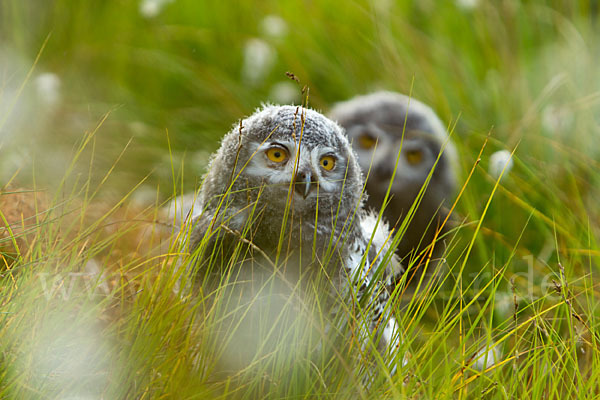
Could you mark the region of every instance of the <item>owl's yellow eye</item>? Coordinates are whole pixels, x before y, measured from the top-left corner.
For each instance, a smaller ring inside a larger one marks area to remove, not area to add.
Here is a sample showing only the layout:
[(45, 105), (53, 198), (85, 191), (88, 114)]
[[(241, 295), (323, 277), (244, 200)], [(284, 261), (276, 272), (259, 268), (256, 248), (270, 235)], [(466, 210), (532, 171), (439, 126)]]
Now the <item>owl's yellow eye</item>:
[(373, 147), (376, 143), (377, 139), (372, 136), (367, 134), (361, 134), (358, 138), (358, 143), (361, 148), (365, 149), (369, 149)]
[(272, 147), (267, 150), (266, 154), (269, 160), (270, 160), (277, 163), (281, 163), (287, 160), (288, 158), (288, 151), (280, 147)]
[(418, 164), (422, 161), (423, 157), (423, 152), (419, 150), (409, 150), (411, 151), (407, 151), (405, 157), (409, 164), (414, 165)]
[(332, 156), (326, 155), (320, 159), (320, 163), (321, 167), (328, 171), (330, 171), (334, 168), (335, 164), (335, 158)]

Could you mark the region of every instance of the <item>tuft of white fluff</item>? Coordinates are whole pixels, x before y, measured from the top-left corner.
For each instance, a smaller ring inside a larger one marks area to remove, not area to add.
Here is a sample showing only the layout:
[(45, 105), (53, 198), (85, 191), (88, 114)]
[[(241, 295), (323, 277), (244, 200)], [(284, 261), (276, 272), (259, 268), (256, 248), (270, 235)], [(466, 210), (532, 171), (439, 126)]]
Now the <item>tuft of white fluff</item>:
[(279, 16), (275, 15), (268, 15), (263, 18), (260, 25), (260, 28), (264, 36), (276, 39), (282, 38), (286, 36), (288, 32), (288, 28), (287, 24), (285, 20)]
[(54, 107), (60, 102), (61, 96), (60, 87), (61, 89), (61, 82), (60, 78), (56, 74), (49, 72), (45, 72), (37, 76), (34, 80), (34, 84), (38, 97), (43, 103), (49, 107)]
[(491, 176), (495, 179), (501, 179), (507, 175), (512, 168), (514, 163), (513, 161), (511, 152), (505, 150), (501, 150), (492, 154), (489, 161), (488, 171)]
[(501, 351), (496, 343), (491, 343), (491, 346), (483, 348), (478, 352), (475, 358), (473, 365), (474, 368), (480, 371), (483, 371), (489, 368), (501, 360)]
[(465, 11), (469, 11), (475, 9), (479, 4), (479, 0), (456, 0), (455, 3), (457, 7)]
[(162, 12), (165, 6), (174, 0), (142, 0), (139, 7), (139, 11), (142, 16), (146, 18), (151, 18), (155, 17)]
[(274, 84), (271, 89), (269, 95), (269, 99), (276, 103), (283, 104), (297, 104), (300, 100), (300, 91), (297, 85), (290, 81), (282, 81)]
[(261, 83), (270, 72), (274, 64), (276, 55), (275, 51), (268, 43), (261, 39), (256, 38), (252, 38), (247, 40), (244, 47), (244, 57), (242, 71), (242, 78), (248, 83), (253, 85)]
[(549, 105), (542, 110), (541, 121), (543, 128), (547, 131), (553, 134), (561, 134), (566, 135), (570, 130), (574, 121), (574, 117), (572, 111), (565, 106)]

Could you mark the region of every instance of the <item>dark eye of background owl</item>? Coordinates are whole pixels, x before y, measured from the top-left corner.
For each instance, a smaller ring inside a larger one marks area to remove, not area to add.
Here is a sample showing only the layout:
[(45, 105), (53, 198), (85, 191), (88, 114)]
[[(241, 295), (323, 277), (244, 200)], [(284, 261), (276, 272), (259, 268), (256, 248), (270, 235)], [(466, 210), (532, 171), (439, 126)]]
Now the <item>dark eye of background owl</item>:
[(376, 143), (377, 142), (377, 138), (366, 132), (362, 132), (358, 138), (358, 142), (359, 146), (365, 149), (369, 149), (373, 147)]
[(421, 163), (423, 159), (423, 152), (420, 150), (410, 150), (406, 152), (406, 156), (405, 157), (409, 164), (414, 165)]

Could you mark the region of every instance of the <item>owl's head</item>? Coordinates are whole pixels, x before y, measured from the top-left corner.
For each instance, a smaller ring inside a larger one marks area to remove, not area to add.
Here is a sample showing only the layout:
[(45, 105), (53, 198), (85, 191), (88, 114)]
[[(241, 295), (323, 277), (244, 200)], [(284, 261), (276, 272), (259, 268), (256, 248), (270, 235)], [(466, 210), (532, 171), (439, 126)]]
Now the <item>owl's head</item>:
[(224, 138), (220, 149), (213, 158), (205, 184), (207, 196), (218, 196), (228, 192), (228, 197), (235, 197), (234, 205), (242, 206), (259, 198), (259, 204), (271, 214), (283, 214), (286, 207), (291, 207), (297, 215), (314, 216), (318, 207), (320, 213), (340, 210), (352, 210), (360, 206), (363, 181), (360, 168), (353, 151), (342, 129), (335, 123), (316, 111), (298, 106), (266, 106), (233, 127)]
[[(391, 191), (397, 200), (402, 199), (401, 207), (406, 211), (406, 207), (411, 205), (435, 165), (427, 194), (435, 208), (444, 200), (450, 197), (455, 187), (454, 163), (456, 158), (455, 150), (451, 143), (445, 143), (449, 137), (442, 123), (434, 112), (425, 104), (397, 93), (387, 92), (378, 92), (372, 94), (356, 97), (348, 101), (337, 104), (330, 113), (330, 117), (345, 128), (349, 139), (353, 144), (363, 171), (370, 171), (367, 181), (367, 189), (373, 201), (382, 200), (395, 169), (394, 179), (391, 183)], [(443, 154), (437, 159), (443, 148)]]

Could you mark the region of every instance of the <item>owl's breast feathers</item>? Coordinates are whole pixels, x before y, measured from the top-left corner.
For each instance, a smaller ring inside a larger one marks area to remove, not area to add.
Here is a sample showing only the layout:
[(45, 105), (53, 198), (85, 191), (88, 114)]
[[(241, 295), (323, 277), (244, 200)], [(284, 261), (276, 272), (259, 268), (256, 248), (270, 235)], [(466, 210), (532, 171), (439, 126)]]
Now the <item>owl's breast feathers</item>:
[(342, 213), (328, 212), (324, 209), (319, 212), (296, 212), (293, 206), (289, 208), (284, 218), (282, 218), (283, 210), (273, 206), (274, 201), (264, 201), (251, 202), (240, 207), (232, 205), (240, 202), (224, 200), (223, 202), (207, 207), (202, 214), (195, 218), (190, 245), (192, 251), (202, 244), (204, 257), (209, 257), (214, 254), (214, 247), (220, 248), (219, 257), (226, 258), (233, 256), (236, 246), (245, 246), (255, 256), (267, 257), (272, 261), (276, 259), (290, 259), (291, 253), (300, 254), (305, 264), (316, 263), (334, 273), (356, 258), (350, 256), (349, 244), (358, 241), (363, 242), (360, 227), (353, 216)]

